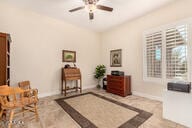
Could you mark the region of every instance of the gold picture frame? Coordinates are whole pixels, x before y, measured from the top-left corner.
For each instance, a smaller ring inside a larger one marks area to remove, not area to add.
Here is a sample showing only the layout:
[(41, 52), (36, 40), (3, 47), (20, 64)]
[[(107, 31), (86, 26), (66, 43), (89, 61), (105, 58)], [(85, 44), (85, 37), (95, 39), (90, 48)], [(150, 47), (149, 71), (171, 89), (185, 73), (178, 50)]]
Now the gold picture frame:
[(62, 54), (63, 60), (63, 62), (74, 62), (72, 63), (76, 62), (76, 52), (75, 51), (63, 50), (63, 56)]

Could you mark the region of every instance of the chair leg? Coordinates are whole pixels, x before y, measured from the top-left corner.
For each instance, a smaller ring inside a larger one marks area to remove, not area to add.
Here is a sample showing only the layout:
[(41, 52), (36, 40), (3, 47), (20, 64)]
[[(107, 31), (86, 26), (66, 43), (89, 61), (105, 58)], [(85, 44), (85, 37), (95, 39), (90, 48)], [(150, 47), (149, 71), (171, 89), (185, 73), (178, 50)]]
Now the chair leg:
[(34, 105), (36, 118), (36, 120), (37, 122), (39, 117), (38, 116), (37, 104), (35, 103)]
[(12, 124), (12, 122), (14, 114), (14, 110), (11, 110), (10, 115), (10, 117), (9, 121), (8, 128), (11, 128)]

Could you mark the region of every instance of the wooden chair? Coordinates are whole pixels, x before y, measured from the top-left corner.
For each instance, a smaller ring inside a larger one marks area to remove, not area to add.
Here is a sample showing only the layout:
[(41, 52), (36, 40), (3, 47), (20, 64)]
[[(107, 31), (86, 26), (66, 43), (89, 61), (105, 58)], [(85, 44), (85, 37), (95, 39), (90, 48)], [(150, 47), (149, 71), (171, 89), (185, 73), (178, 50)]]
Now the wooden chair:
[[(31, 89), (30, 82), (31, 81), (26, 80), (28, 81), (22, 81), (18, 83), (18, 85), (21, 89), (26, 90), (27, 90)], [(33, 92), (25, 92), (24, 95), (24, 97), (29, 97), (34, 96)], [(24, 111), (25, 109), (23, 106), (22, 110)], [(38, 90), (36, 88), (36, 90), (38, 94)], [(31, 107), (29, 104), (28, 107)], [(24, 112), (23, 115), (24, 117)]]
[[(21, 81), (23, 82), (19, 82), (18, 85), (18, 86), (24, 90), (28, 90), (31, 89), (30, 82), (31, 81)], [(24, 97), (26, 97), (30, 95), (34, 95), (29, 93), (24, 93)], [(37, 92), (39, 91), (37, 90), (36, 88)]]
[[(13, 116), (17, 114), (23, 113), (28, 111), (29, 112), (34, 112), (36, 117), (36, 120), (38, 120), (37, 104), (38, 100), (37, 95), (37, 91), (32, 89), (24, 90), (18, 87), (9, 87), (5, 85), (6, 86), (1, 87), (0, 90), (0, 102), (1, 106), (0, 117), (1, 117), (3, 112), (6, 110), (6, 113), (10, 111), (10, 114), (8, 128), (11, 128)], [(32, 96), (24, 97), (24, 93), (30, 93), (28, 92), (33, 92), (34, 96)], [(24, 111), (18, 111), (16, 114), (15, 110), (19, 108), (25, 108)]]
[[(0, 121), (3, 115), (5, 115), (5, 113), (1, 108), (1, 103), (0, 105)], [(1, 86), (0, 87), (0, 92), (3, 88), (4, 89), (8, 87), (8, 85), (3, 85)]]

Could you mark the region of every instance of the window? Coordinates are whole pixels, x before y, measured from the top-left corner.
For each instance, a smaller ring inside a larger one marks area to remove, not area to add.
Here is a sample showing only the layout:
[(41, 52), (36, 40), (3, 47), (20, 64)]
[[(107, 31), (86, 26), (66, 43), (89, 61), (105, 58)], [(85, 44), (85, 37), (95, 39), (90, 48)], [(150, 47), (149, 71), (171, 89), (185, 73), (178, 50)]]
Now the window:
[(187, 26), (185, 25), (181, 25), (183, 26), (173, 27), (175, 28), (170, 28), (166, 30), (166, 77), (169, 79), (187, 79), (187, 41), (188, 43), (187, 36)]
[(162, 33), (160, 32), (155, 32), (157, 33), (153, 33), (146, 36), (146, 50), (147, 54), (146, 52), (147, 62), (147, 77), (150, 77), (161, 78), (162, 73), (161, 68), (162, 63), (161, 58), (163, 57), (161, 57), (162, 41)]
[(151, 32), (145, 32), (144, 37), (144, 79), (147, 80), (161, 79), (162, 80), (174, 80), (178, 79), (181, 80), (187, 80), (189, 77), (189, 71), (188, 67), (189, 63), (188, 61), (189, 59), (188, 50), (190, 46), (189, 44), (188, 33), (189, 26), (188, 24), (184, 24), (182, 25), (175, 25), (171, 27), (169, 27), (165, 26), (158, 30)]

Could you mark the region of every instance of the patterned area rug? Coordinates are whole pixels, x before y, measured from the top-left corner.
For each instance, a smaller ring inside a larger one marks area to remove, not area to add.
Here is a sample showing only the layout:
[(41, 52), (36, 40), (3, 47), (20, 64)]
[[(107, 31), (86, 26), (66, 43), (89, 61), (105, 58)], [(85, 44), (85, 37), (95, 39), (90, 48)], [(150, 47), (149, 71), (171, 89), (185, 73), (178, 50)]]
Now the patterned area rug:
[(134, 107), (130, 106), (114, 100), (94, 93), (93, 92), (89, 92), (87, 93), (81, 94), (68, 97), (55, 100), (82, 128), (137, 128), (142, 124), (149, 118), (153, 115), (152, 114), (143, 110), (138, 109)]

